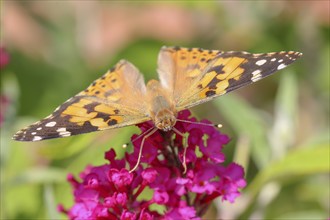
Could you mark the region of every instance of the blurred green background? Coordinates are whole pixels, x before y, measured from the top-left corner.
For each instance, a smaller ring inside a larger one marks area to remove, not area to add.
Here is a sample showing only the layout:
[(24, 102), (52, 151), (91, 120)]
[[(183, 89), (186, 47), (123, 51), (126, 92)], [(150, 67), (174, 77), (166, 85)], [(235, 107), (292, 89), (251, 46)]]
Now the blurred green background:
[(154, 2), (56, 1), (1, 1), (1, 45), (10, 55), (10, 63), (1, 70), (1, 94), (7, 101), (1, 101), (1, 114), (5, 115), (1, 127), (1, 219), (62, 219), (66, 217), (56, 212), (56, 205), (62, 202), (66, 208), (73, 204), (70, 185), (65, 181), (68, 173), (78, 174), (88, 164), (99, 165), (105, 163), (103, 156), (106, 150), (114, 148), (121, 157), (125, 151), (121, 147), (136, 130), (135, 126), (67, 138), (33, 143), (12, 142), (11, 136), (19, 129), (48, 115), (60, 104), (85, 88), (94, 80), (102, 75), (120, 59), (127, 59), (138, 67), (145, 75), (146, 80), (156, 77), (156, 59), (160, 47), (175, 45), (187, 47), (201, 47), (206, 49), (241, 50), (252, 52), (267, 52), (289, 50), (303, 52), (304, 56), (291, 66), (269, 78), (192, 109), (196, 117), (223, 124), (221, 131), (229, 135), (233, 141), (225, 148), (228, 163), (233, 160), (245, 166), (248, 185), (234, 205), (217, 200), (203, 218), (216, 219), (324, 219), (330, 218), (329, 158), (329, 1), (202, 1)]

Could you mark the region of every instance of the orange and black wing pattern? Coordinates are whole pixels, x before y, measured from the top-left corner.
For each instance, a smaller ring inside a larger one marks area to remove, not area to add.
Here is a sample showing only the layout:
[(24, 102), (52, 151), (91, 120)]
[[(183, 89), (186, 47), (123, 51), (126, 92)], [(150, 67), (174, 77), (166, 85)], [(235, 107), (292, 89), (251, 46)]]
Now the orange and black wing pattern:
[(246, 52), (238, 52), (234, 51), (226, 52), (221, 51), (197, 49), (198, 48), (191, 49), (176, 47), (169, 48), (163, 48), (159, 59), (160, 67), (159, 71), (160, 79), (163, 85), (172, 89), (173, 97), (178, 111), (206, 102), (216, 97), (257, 81), (270, 75), (275, 72), (284, 68), (292, 63), (303, 54), (291, 51), (287, 52), (278, 52), (257, 54), (253, 54)]
[(13, 139), (21, 141), (36, 141), (54, 138), (64, 137), (101, 130), (116, 128), (139, 123), (146, 121), (151, 119), (146, 114), (145, 104), (143, 100), (146, 90), (144, 81), (142, 76), (134, 66), (126, 61), (120, 61), (114, 68), (110, 70), (103, 76), (92, 83), (88, 88), (71, 98), (61, 105), (49, 116), (21, 130), (14, 135)]
[[(160, 87), (166, 91), (163, 98), (174, 103), (176, 112), (205, 102), (224, 94), (264, 78), (273, 73), (286, 67), (300, 57), (301, 53), (292, 51), (257, 54), (253, 54), (245, 52), (227, 52), (216, 50), (206, 50), (197, 48), (163, 47), (159, 53), (158, 62), (158, 72), (160, 80)], [(136, 67), (123, 59), (103, 76), (95, 81), (86, 89), (59, 106), (51, 115), (21, 130), (14, 135), (13, 139), (21, 141), (36, 141), (53, 138), (64, 137), (101, 130), (126, 126), (141, 123), (152, 119), (149, 112), (151, 104), (147, 94), (147, 89), (143, 77)]]

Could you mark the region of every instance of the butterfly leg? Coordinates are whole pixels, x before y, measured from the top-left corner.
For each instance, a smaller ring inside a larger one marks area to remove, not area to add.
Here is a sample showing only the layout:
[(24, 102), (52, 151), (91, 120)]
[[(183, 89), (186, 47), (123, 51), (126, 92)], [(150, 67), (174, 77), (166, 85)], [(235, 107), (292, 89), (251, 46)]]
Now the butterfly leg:
[(130, 173), (136, 170), (140, 163), (140, 162), (142, 155), (143, 148), (145, 140), (158, 130), (158, 128), (154, 127), (156, 128), (153, 128), (150, 132), (143, 136), (143, 138), (141, 142), (140, 148), (139, 150), (138, 159), (134, 167), (129, 171)]
[(184, 146), (183, 158), (182, 165), (184, 169), (183, 174), (185, 174), (187, 170), (186, 159), (186, 155), (188, 146), (187, 139), (188, 139), (187, 135), (186, 135), (175, 128), (173, 126), (172, 130), (179, 135), (183, 137), (183, 148)]

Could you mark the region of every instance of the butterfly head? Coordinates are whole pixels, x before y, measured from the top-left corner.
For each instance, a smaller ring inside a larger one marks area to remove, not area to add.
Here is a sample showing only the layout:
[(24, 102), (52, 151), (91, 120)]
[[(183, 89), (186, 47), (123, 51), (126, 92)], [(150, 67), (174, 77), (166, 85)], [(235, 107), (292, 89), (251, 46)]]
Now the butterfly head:
[(154, 122), (156, 127), (161, 130), (166, 131), (166, 132), (172, 130), (176, 122), (176, 118), (175, 114), (171, 111), (167, 109), (163, 109), (163, 110), (158, 112), (155, 116)]

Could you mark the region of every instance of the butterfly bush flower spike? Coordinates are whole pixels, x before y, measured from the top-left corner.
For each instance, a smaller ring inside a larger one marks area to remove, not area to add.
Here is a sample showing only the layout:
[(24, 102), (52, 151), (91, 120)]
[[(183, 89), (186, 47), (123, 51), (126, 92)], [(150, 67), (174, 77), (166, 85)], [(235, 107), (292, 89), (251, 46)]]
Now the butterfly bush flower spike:
[[(228, 136), (219, 132), (216, 128), (210, 126), (187, 123), (178, 121), (174, 127), (179, 131), (188, 135), (188, 146), (184, 146), (183, 137), (172, 132), (165, 132), (158, 130), (146, 140), (140, 163), (135, 171), (128, 172), (136, 163), (141, 140), (133, 142), (135, 151), (126, 154), (124, 159), (117, 159), (114, 150), (110, 150), (105, 154), (105, 158), (110, 163), (100, 166), (88, 166), (80, 175), (80, 180), (69, 174), (68, 179), (72, 186), (74, 191), (75, 204), (67, 210), (61, 204), (58, 209), (72, 219), (191, 219), (201, 219), (210, 204), (214, 199), (219, 197), (224, 201), (234, 202), (240, 194), (239, 190), (245, 187), (244, 172), (242, 167), (234, 163), (224, 166), (225, 157), (221, 150), (229, 141)], [(196, 118), (190, 117), (190, 111), (186, 110), (179, 113), (178, 118), (187, 121), (196, 122)], [(183, 168), (182, 164), (184, 147), (187, 147), (187, 172), (183, 174)], [(139, 125), (142, 133), (152, 127), (152, 123), (147, 122)], [(139, 197), (151, 189), (152, 195), (147, 200)], [(155, 206), (160, 206), (162, 211), (156, 211)], [(131, 140), (136, 139), (137, 135), (133, 135)], [(201, 121), (211, 125), (207, 120)], [(202, 154), (195, 154), (198, 150)]]

